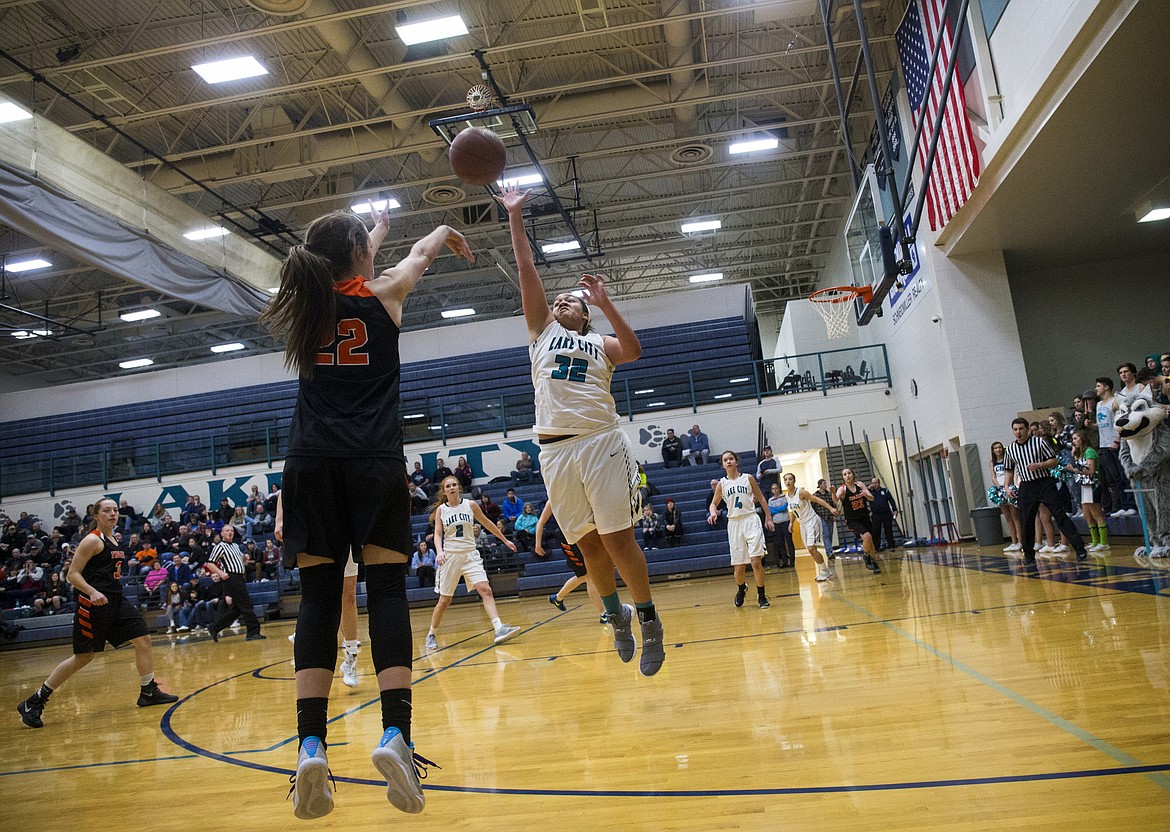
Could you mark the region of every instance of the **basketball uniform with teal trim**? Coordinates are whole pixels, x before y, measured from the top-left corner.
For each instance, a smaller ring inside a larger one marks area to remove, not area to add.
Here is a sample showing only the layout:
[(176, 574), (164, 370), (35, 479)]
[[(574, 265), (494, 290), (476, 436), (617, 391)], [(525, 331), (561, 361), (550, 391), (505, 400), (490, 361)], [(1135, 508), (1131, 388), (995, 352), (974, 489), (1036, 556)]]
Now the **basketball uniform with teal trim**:
[(550, 435), (576, 435), (596, 432), (618, 424), (619, 420), (610, 387), (614, 366), (605, 353), (603, 337), (595, 332), (583, 335), (568, 330), (553, 320), (530, 346), (536, 416), (535, 433)]
[(438, 566), (435, 587), (436, 594), (449, 597), (454, 595), (461, 577), (470, 592), (476, 584), (488, 580), (481, 557), (475, 545), (474, 527), (475, 522), (471, 500), (462, 500), (457, 506), (451, 506), (445, 503), (439, 507), (439, 518), (443, 531), (443, 563)]
[(733, 480), (725, 477), (720, 480), (724, 502), (727, 508), (729, 519), (755, 514), (755, 495), (748, 474), (745, 473)]
[(753, 557), (763, 557), (765, 549), (762, 524), (755, 510), (755, 496), (749, 474), (742, 474), (734, 479), (723, 477), (720, 481), (724, 502), (728, 511), (728, 538), (732, 565), (748, 565)]
[(440, 505), (440, 519), (443, 525), (443, 550), (447, 555), (460, 554), (465, 554), (476, 550), (474, 527), (475, 522), (470, 500), (463, 499), (457, 506), (451, 506), (445, 503)]

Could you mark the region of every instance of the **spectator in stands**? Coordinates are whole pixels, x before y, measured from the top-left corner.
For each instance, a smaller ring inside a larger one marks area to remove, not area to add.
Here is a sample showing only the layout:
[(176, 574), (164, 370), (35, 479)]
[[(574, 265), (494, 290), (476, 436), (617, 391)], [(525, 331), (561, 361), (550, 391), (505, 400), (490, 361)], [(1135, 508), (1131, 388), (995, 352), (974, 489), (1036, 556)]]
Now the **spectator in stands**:
[[(156, 503), (148, 519), (155, 523), (161, 523), (168, 512), (164, 508), (161, 503)], [(180, 512), (180, 520), (182, 520), (182, 515)]]
[(772, 485), (779, 485), (779, 476), (784, 470), (777, 459), (773, 455), (772, 447), (766, 445), (763, 449), (763, 457), (757, 465), (756, 478), (762, 492), (767, 495), (772, 494)]
[(435, 490), (431, 484), (431, 480), (427, 477), (422, 467), (421, 462), (417, 461), (414, 464), (414, 469), (410, 476), (410, 481), (415, 487), (420, 488), (429, 496), (434, 496)]
[(514, 531), (513, 538), (519, 550), (526, 552), (531, 551), (535, 538), (536, 527), (540, 516), (536, 513), (531, 502), (524, 504), (522, 512), (514, 521)]
[(672, 497), (666, 497), (665, 508), (663, 515), (663, 520), (665, 536), (665, 541), (668, 547), (674, 547), (682, 544), (684, 529), (681, 512)]
[(493, 522), (499, 524), (502, 514), (501, 508), (491, 499), (490, 495), (485, 492), (480, 494), (479, 505), (482, 512)]
[(196, 631), (208, 635), (210, 626), (218, 615), (222, 600), (224, 585), (217, 574), (207, 573), (197, 582), (194, 598), (195, 598), (193, 619)]
[(36, 539), (41, 543), (40, 548), (42, 551), (49, 541), (49, 534), (43, 529), (41, 520), (34, 520), (31, 524), (30, 528), (27, 534), (27, 539)]
[(44, 570), (36, 564), (33, 558), (26, 558), (22, 569), (18, 572), (16, 577), (17, 597), (18, 603), (22, 605), (29, 605), (45, 588)]
[(518, 485), (522, 482), (530, 484), (534, 482), (535, 470), (533, 462), (527, 452), (522, 452), (520, 457), (517, 461), (514, 469), (511, 473), (513, 484)]
[(264, 495), (261, 493), (258, 485), (252, 484), (245, 505), (247, 515), (254, 515), (258, 507), (264, 503)]
[(9, 556), (13, 553), (22, 549), (26, 538), (25, 533), (17, 528), (17, 524), (11, 521), (7, 523), (3, 536), (0, 539), (0, 553), (4, 556)]
[(681, 466), (682, 462), (683, 448), (682, 440), (677, 436), (672, 428), (668, 428), (666, 432), (666, 436), (663, 442), (661, 451), (664, 465), (664, 468), (675, 468)]
[(870, 504), (870, 511), (874, 527), (875, 546), (879, 551), (886, 550), (894, 550), (898, 547), (894, 536), (893, 525), (899, 512), (894, 497), (890, 491), (882, 485), (879, 477), (875, 476), (871, 480), (869, 488), (873, 498)]
[(147, 592), (153, 593), (166, 583), (168, 575), (160, 560), (155, 559), (151, 564), (143, 580), (143, 585)]
[(1120, 437), (1114, 425), (1114, 418), (1118, 403), (1113, 391), (1113, 382), (1109, 377), (1103, 376), (1096, 379), (1097, 406), (1096, 413), (1099, 443), (1098, 447), (1100, 472), (1103, 477), (1102, 508), (1107, 515), (1118, 517), (1136, 515), (1136, 506), (1132, 494), (1128, 494), (1129, 482), (1120, 464), (1119, 453)]
[(201, 499), (198, 493), (190, 496), (188, 504), (184, 511), (186, 517), (186, 521), (190, 524), (198, 522), (207, 522), (208, 518), (208, 513), (206, 507), (201, 503)]
[(430, 503), (430, 497), (422, 487), (417, 485), (411, 480), (407, 480), (407, 488), (410, 498), (412, 515), (420, 513), (426, 512)]
[(638, 490), (643, 504), (649, 504), (652, 497), (658, 495), (659, 491), (650, 481), (642, 463), (637, 463)]
[(267, 538), (264, 547), (259, 556), (263, 578), (269, 580), (278, 580), (282, 569), (282, 553), (280, 549), (272, 538)]
[(714, 501), (714, 497), (717, 493), (721, 495), (720, 483), (720, 479), (712, 479), (710, 482), (712, 497), (707, 499), (709, 505), (716, 505), (716, 509), (717, 515), (714, 523), (708, 523), (718, 528), (726, 527), (727, 521), (727, 510), (725, 505), (721, 501), (717, 506)]
[(221, 503), (216, 513), (221, 521), (225, 524), (231, 523), (235, 512), (227, 497), (221, 498)]
[(41, 603), (37, 613), (56, 614), (64, 609), (68, 609), (73, 597), (73, 587), (66, 581), (65, 573), (55, 572), (49, 575), (46, 585), (43, 599), (38, 599)]
[(234, 508), (228, 521), (236, 530), (236, 535), (237, 539), (251, 538), (252, 534), (247, 534), (250, 526), (248, 522), (243, 506)]
[(1129, 400), (1140, 396), (1152, 400), (1152, 393), (1148, 386), (1141, 384), (1136, 377), (1137, 371), (1135, 365), (1129, 362), (1125, 362), (1118, 366), (1117, 371), (1123, 387), (1116, 392), (1119, 397)]
[(133, 565), (137, 566), (140, 575), (145, 575), (150, 572), (153, 567), (158, 561), (158, 555), (157, 551), (153, 545), (144, 543), (132, 560), (127, 562), (128, 566)]
[(69, 506), (60, 521), (56, 529), (62, 537), (68, 540), (82, 527), (82, 519), (73, 506)]
[(192, 582), (193, 576), (193, 571), (187, 559), (180, 554), (175, 554), (167, 568), (167, 573), (170, 580), (179, 584), (180, 588), (185, 588)]
[(276, 513), (281, 491), (280, 485), (272, 482), (269, 493), (265, 496), (264, 505), (269, 514), (275, 517)]
[(411, 568), (418, 579), (420, 587), (434, 586), (436, 573), (435, 564), (435, 554), (428, 546), (425, 540), (419, 540), (416, 550), (412, 555)]
[(153, 528), (152, 524), (148, 521), (144, 521), (142, 525), (142, 529), (138, 536), (143, 545), (148, 545), (157, 546), (159, 540), (158, 535)]
[(454, 475), (459, 482), (464, 494), (471, 491), (474, 474), (473, 470), (467, 461), (465, 457), (459, 457), (457, 465), (454, 471)]
[(438, 484), (442, 482), (446, 477), (453, 476), (451, 469), (446, 466), (443, 458), (437, 458), (435, 468), (432, 472), (430, 478), (432, 483), (435, 484), (436, 494), (438, 490)]
[(178, 539), (180, 535), (180, 527), (169, 514), (164, 514), (163, 521), (159, 524), (157, 532), (162, 543), (169, 546), (170, 543)]
[(36, 518), (32, 516), (27, 512), (22, 511), (16, 523), (18, 529), (26, 533), (31, 529), (33, 522)]
[(701, 431), (699, 426), (695, 424), (686, 436), (686, 447), (684, 455), (688, 465), (707, 464), (710, 455), (709, 442), (707, 435)]
[(647, 501), (643, 506), (643, 512), (639, 523), (642, 533), (642, 543), (644, 549), (657, 549), (665, 536), (665, 532), (661, 515), (657, 514), (651, 504)]
[(272, 533), (274, 529), (274, 518), (267, 508), (264, 502), (260, 501), (256, 506), (255, 512), (245, 518), (246, 532), (248, 537), (253, 538)]
[(1145, 397), (1155, 403), (1161, 404), (1163, 396), (1162, 385), (1162, 378), (1158, 374), (1151, 370), (1143, 367), (1139, 369), (1136, 375), (1136, 383), (1142, 390)]
[(174, 633), (177, 628), (177, 614), (184, 604), (184, 596), (178, 583), (172, 581), (164, 585), (162, 592), (162, 610), (167, 622), (167, 633)]
[(523, 503), (519, 501), (513, 488), (507, 489), (505, 498), (500, 505), (501, 513), (501, 518), (503, 523), (502, 527), (506, 533), (510, 533), (514, 526), (515, 521), (523, 512)]
[(134, 525), (142, 520), (137, 513), (133, 506), (130, 505), (126, 499), (121, 499), (119, 506), (119, 527), (128, 532)]
[(772, 519), (774, 531), (765, 533), (765, 540), (767, 547), (773, 554), (779, 568), (793, 566), (795, 562), (794, 542), (790, 528), (790, 515), (787, 495), (783, 492), (779, 482), (773, 482), (768, 491), (767, 510)]

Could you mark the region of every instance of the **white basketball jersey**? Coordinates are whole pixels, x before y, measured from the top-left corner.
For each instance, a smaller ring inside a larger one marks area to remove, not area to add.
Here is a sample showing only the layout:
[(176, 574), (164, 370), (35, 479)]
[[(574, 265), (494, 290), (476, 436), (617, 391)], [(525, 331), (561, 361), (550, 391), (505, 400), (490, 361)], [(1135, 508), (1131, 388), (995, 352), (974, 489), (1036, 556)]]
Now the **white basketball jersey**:
[(590, 433), (619, 424), (619, 420), (610, 387), (614, 367), (605, 353), (602, 336), (596, 333), (581, 335), (566, 329), (553, 320), (530, 347), (536, 418), (534, 431), (541, 434), (573, 435)]
[(474, 530), (475, 521), (470, 500), (464, 499), (458, 505), (452, 506), (446, 503), (440, 505), (440, 518), (443, 528), (443, 547), (445, 552), (452, 553), (466, 553), (476, 549)]
[(725, 477), (720, 480), (724, 502), (727, 508), (729, 519), (755, 514), (755, 495), (748, 474), (742, 474), (734, 480)]
[(788, 499), (789, 511), (796, 516), (799, 522), (802, 527), (809, 527), (814, 524), (819, 524), (820, 520), (816, 512), (810, 499), (800, 499), (800, 490), (798, 487), (795, 494), (789, 494), (784, 492)]

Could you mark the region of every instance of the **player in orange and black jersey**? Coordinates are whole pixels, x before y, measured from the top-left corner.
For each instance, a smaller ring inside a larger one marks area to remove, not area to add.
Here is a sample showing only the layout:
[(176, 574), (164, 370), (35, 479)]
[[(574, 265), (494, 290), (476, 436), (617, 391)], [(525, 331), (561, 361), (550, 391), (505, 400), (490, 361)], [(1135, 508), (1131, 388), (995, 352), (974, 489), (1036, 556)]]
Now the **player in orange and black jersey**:
[(178, 697), (161, 691), (154, 677), (153, 660), (148, 628), (137, 608), (125, 599), (118, 579), (125, 554), (112, 537), (118, 518), (118, 503), (106, 497), (94, 505), (96, 528), (79, 543), (73, 557), (67, 578), (78, 591), (78, 610), (74, 617), (73, 655), (58, 664), (37, 692), (16, 707), (25, 725), (35, 728), (43, 728), (42, 711), (51, 694), (74, 674), (91, 662), (96, 653), (102, 652), (107, 642), (117, 647), (127, 642), (133, 643), (141, 687), (137, 704), (142, 707), (176, 702)]
[(304, 244), (293, 246), (281, 267), (281, 288), (261, 319), (286, 339), (286, 364), (300, 376), (276, 523), (276, 536), (283, 540), (286, 564), (299, 566), (302, 598), (294, 647), (299, 752), (292, 800), (297, 818), (320, 818), (334, 809), (325, 752), (329, 694), (337, 658), (337, 634), (342, 608), (343, 573), (351, 551), (365, 564), (371, 651), (381, 693), (384, 734), (373, 753), (373, 763), (387, 780), (389, 802), (402, 811), (416, 814), (425, 806), (410, 738), (412, 636), (404, 582), (413, 547), (410, 531), (410, 504), (399, 420), (399, 337), (404, 300), (445, 247), (469, 261), (473, 259), (464, 235), (443, 225), (415, 243), (405, 259), (374, 277), (374, 256), (389, 232), (388, 212), (375, 209), (373, 230), (351, 212), (336, 212), (316, 219), (306, 230)]
[(837, 489), (837, 499), (843, 503), (846, 526), (860, 539), (863, 549), (865, 566), (875, 574), (880, 574), (881, 570), (874, 557), (875, 549), (873, 538), (873, 530), (869, 504), (873, 499), (873, 495), (865, 485), (856, 481), (856, 476), (852, 469), (847, 468), (842, 471), (844, 484)]
[[(595, 586), (588, 579), (587, 569), (583, 554), (577, 545), (568, 543), (557, 525), (555, 533), (551, 534), (559, 543), (567, 564), (574, 573), (564, 584), (558, 592), (548, 596), (548, 602), (562, 611), (567, 610), (563, 599), (584, 583), (590, 598), (599, 613), (601, 624), (608, 624), (608, 617)], [(546, 525), (550, 519), (554, 521), (551, 502), (546, 502), (538, 520), (535, 532), (535, 553), (542, 558), (547, 556), (543, 543), (545, 536), (550, 533), (545, 530)]]

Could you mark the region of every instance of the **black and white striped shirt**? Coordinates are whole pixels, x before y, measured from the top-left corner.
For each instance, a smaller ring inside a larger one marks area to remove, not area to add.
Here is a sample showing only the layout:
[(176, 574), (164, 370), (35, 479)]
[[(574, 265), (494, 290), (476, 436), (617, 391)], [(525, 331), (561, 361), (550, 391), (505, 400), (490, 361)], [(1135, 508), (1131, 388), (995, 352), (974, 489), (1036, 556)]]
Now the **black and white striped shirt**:
[(210, 556), (210, 560), (216, 563), (229, 574), (241, 575), (245, 573), (244, 559), (241, 551), (236, 543), (220, 542), (214, 547)]
[(1057, 457), (1050, 441), (1040, 437), (1032, 436), (1022, 443), (1016, 441), (1008, 442), (1005, 451), (1005, 468), (1013, 472), (1015, 483), (1032, 481), (1053, 476), (1050, 468), (1031, 470), (1026, 466), (1032, 463), (1041, 463)]

